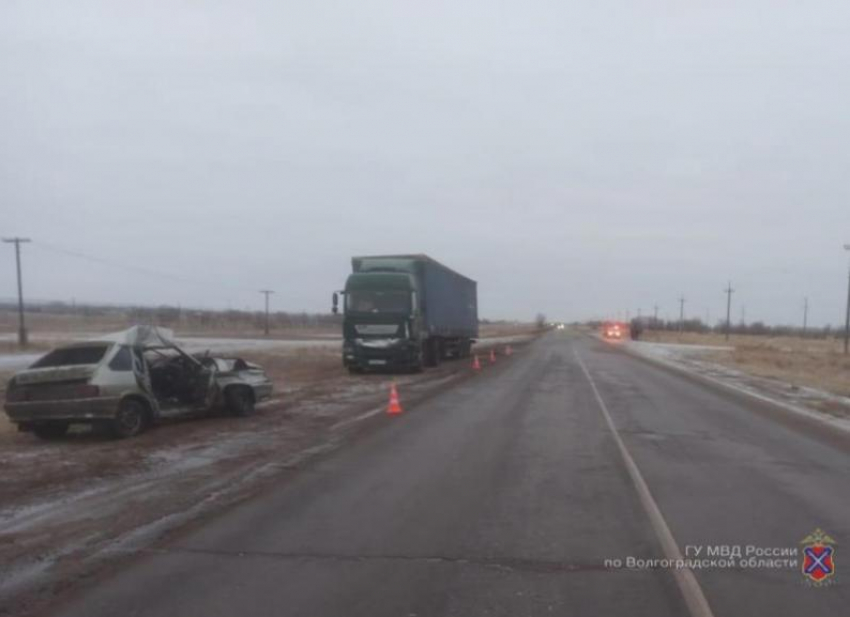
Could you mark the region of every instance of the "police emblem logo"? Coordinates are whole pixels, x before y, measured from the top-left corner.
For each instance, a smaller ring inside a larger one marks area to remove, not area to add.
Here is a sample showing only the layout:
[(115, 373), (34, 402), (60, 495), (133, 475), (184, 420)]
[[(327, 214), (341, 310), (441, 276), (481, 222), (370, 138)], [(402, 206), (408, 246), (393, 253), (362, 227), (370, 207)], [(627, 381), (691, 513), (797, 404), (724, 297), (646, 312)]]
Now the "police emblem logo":
[(799, 543), (803, 546), (802, 572), (807, 581), (817, 586), (821, 586), (831, 577), (835, 575), (835, 540), (818, 528)]

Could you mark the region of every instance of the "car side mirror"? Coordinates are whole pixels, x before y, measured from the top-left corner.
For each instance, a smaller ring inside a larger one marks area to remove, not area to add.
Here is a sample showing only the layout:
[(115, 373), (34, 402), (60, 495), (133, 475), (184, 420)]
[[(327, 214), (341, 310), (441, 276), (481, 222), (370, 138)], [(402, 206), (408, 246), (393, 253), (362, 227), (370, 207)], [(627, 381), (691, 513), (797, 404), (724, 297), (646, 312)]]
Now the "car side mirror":
[(332, 296), (332, 313), (337, 315), (338, 311), (338, 293), (334, 292)]

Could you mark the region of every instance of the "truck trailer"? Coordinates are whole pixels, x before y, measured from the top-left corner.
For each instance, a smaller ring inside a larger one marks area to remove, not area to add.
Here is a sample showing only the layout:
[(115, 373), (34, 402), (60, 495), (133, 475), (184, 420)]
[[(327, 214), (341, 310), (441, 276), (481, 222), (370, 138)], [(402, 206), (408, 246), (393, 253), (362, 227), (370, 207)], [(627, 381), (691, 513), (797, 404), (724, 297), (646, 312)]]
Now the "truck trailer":
[(352, 257), (352, 272), (347, 279), (344, 290), (333, 294), (333, 313), (339, 311), (339, 294), (343, 296), (344, 313), (343, 324), (343, 364), (353, 373), (379, 369), (406, 369), (419, 372), (424, 366), (436, 366), (444, 359), (468, 357), (478, 336), (477, 283), (425, 255), (384, 255)]

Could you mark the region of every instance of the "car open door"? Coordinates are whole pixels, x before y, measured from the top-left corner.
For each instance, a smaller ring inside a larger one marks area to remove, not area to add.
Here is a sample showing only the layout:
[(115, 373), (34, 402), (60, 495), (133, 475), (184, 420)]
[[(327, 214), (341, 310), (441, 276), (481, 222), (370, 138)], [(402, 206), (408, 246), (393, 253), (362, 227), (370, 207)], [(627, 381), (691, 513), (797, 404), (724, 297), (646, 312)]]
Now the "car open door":
[(151, 380), (146, 360), (141, 349), (135, 346), (132, 350), (132, 361), (133, 371), (137, 382), (140, 388), (145, 392), (153, 399), (155, 399), (151, 383)]
[(209, 408), (214, 404), (217, 394), (213, 365), (206, 365), (194, 357), (188, 354), (174, 344), (174, 349), (184, 357), (187, 366), (191, 373), (188, 378), (191, 379), (190, 388), (192, 404), (197, 407)]

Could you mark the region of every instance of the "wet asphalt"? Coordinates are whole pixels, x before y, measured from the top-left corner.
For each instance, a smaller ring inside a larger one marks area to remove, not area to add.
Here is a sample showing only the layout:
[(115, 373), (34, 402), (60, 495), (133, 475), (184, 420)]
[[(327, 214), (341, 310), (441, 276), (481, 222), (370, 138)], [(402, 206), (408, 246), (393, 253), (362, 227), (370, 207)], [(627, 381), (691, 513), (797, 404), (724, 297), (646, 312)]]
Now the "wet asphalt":
[(793, 567), (700, 567), (693, 572), (714, 616), (844, 614), (850, 604), (850, 560), (842, 556), (850, 536), (850, 445), (826, 431), (798, 424), (770, 410), (647, 363), (599, 340), (555, 332), (397, 417), (378, 417), (345, 448), (276, 482), (262, 494), (165, 543), (141, 553), (128, 564), (59, 602), (50, 614), (74, 616), (257, 616), (352, 617), (576, 615), (682, 616), (691, 614), (670, 568), (614, 567), (615, 560), (658, 560), (666, 556), (581, 364), (585, 366), (623, 441), (682, 552), (730, 545), (778, 551), (799, 549), (803, 538), (819, 527), (837, 541), (833, 585), (808, 585), (799, 564)]

